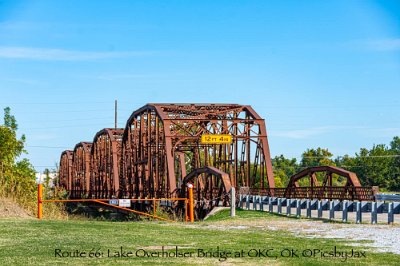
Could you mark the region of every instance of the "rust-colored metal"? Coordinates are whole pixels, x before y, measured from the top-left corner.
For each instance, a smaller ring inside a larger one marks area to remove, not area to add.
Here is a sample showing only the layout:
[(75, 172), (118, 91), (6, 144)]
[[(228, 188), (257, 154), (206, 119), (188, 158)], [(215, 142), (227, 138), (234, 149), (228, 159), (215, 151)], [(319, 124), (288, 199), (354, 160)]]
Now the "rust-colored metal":
[[(362, 188), (357, 176), (353, 173), (336, 167), (326, 166), (308, 168), (293, 176), (287, 188), (275, 188), (274, 178), (265, 122), (249, 105), (227, 104), (170, 104), (152, 103), (144, 106), (133, 112), (128, 120), (124, 129), (103, 129), (94, 136), (93, 144), (82, 142), (76, 145), (72, 158), (72, 172), (69, 164), (71, 151), (66, 151), (62, 154), (60, 162), (60, 185), (66, 187), (72, 198), (90, 197), (99, 199), (116, 198), (140, 199), (186, 197), (187, 190), (186, 186), (189, 182), (194, 185), (195, 211), (197, 218), (202, 218), (215, 206), (228, 204), (227, 195), (231, 187), (235, 187), (239, 192), (245, 189), (247, 193), (257, 193), (276, 197), (301, 198), (314, 198), (363, 200), (371, 199), (370, 188)], [(201, 140), (202, 135), (231, 135), (232, 143), (204, 144)], [(139, 211), (156, 213), (155, 201), (138, 201), (132, 207)], [(172, 210), (187, 217), (187, 205), (175, 203), (167, 206)], [(346, 185), (336, 188), (333, 183), (333, 175), (338, 175), (346, 180)], [(299, 186), (299, 180), (308, 180), (309, 184), (303, 188)], [(323, 181), (317, 177), (325, 174)]]
[(123, 129), (117, 129), (105, 128), (97, 133), (94, 138), (91, 150), (91, 166), (92, 166), (90, 187), (91, 197), (96, 198), (118, 198), (120, 189), (119, 174), (119, 167), (121, 164), (121, 152)]
[[(319, 166), (307, 168), (292, 176), (286, 188), (264, 189), (259, 190), (257, 189), (250, 189), (248, 193), (253, 194), (257, 194), (269, 196), (289, 198), (327, 199), (332, 200), (350, 200), (367, 201), (374, 200), (374, 192), (372, 187), (362, 187), (360, 181), (355, 173), (338, 167), (330, 166)], [(334, 174), (340, 177), (346, 182), (343, 186), (334, 186), (333, 181)], [(302, 180), (309, 184), (307, 184), (300, 186), (298, 182)], [(322, 180), (318, 181), (317, 174), (318, 172), (322, 176)]]
[(321, 172), (325, 173), (325, 179), (321, 182), (325, 185), (332, 185), (332, 174), (336, 174), (340, 176), (345, 177), (347, 181), (345, 186), (361, 187), (361, 184), (356, 174), (347, 170), (338, 167), (332, 166), (319, 166), (315, 167), (311, 167), (307, 168), (296, 174), (291, 177), (287, 187), (299, 187), (298, 182), (300, 179), (309, 178), (311, 186), (313, 185), (317, 186), (319, 185), (315, 175), (316, 173)]
[(73, 151), (71, 150), (66, 150), (64, 151), (63, 151), (60, 158), (59, 175), (59, 182), (58, 186), (65, 188), (69, 192), (72, 186), (72, 169)]
[[(318, 166), (316, 167), (310, 167), (292, 176), (289, 182), (284, 196), (289, 198), (293, 197), (294, 198), (327, 199), (342, 199), (361, 200), (365, 200), (365, 197), (370, 193), (366, 189), (361, 187), (361, 184), (356, 174), (347, 170), (338, 167), (330, 166)], [(333, 181), (333, 176), (334, 174), (345, 179), (346, 181), (344, 186), (334, 186)], [(300, 188), (298, 181), (308, 179), (309, 186)], [(323, 173), (323, 178), (320, 185), (317, 179), (317, 173)]]
[(268, 189), (246, 188), (244, 191), (242, 187), (239, 194), (257, 195), (284, 198), (312, 199), (316, 199), (343, 200), (348, 200), (355, 201), (353, 200), (364, 201), (375, 201), (375, 194), (372, 187), (356, 187), (334, 186), (330, 188), (331, 193), (327, 193), (327, 187), (317, 186), (312, 189), (308, 186), (306, 187), (297, 187), (291, 188), (291, 194), (286, 193), (288, 188), (274, 188)]
[(87, 197), (90, 192), (90, 188), (89, 183), (90, 185), (91, 165), (91, 149), (92, 143), (88, 142), (80, 142), (75, 146), (73, 154), (72, 175), (72, 187), (70, 190), (70, 198), (78, 198)]
[[(147, 104), (133, 113), (127, 122), (123, 138), (123, 158), (120, 176), (123, 194), (126, 197), (142, 197), (175, 196), (186, 173), (196, 169), (210, 166), (229, 174), (231, 184), (241, 186), (258, 186), (262, 188), (275, 187), (266, 130), (264, 121), (250, 106), (233, 104)], [(230, 144), (202, 144), (200, 140), (202, 134), (230, 134), (234, 141)]]
[(193, 186), (192, 190), (194, 190), (195, 203), (196, 215), (197, 219), (201, 219), (205, 217), (215, 206), (219, 206), (221, 201), (223, 206), (228, 206), (229, 202), (227, 195), (231, 189), (231, 182), (228, 174), (214, 167), (209, 166), (207, 167), (199, 168), (195, 169), (183, 179), (182, 186), (180, 192), (180, 197), (187, 197), (186, 190), (187, 187)]

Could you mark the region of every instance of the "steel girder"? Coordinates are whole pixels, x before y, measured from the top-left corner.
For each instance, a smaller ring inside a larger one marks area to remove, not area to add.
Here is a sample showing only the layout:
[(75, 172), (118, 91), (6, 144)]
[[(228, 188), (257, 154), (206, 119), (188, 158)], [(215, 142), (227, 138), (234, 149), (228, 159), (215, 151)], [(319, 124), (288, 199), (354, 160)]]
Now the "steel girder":
[(121, 159), (121, 152), (123, 129), (117, 129), (105, 128), (97, 133), (94, 138), (91, 150), (91, 163), (92, 167), (91, 176), (91, 197), (96, 198), (108, 198), (119, 197), (119, 168), (121, 164), (120, 157)]
[[(262, 188), (275, 187), (266, 129), (265, 122), (250, 106), (234, 104), (147, 104), (133, 113), (127, 121), (123, 137), (122, 165), (120, 174), (121, 188), (125, 197), (145, 197), (174, 196), (187, 173), (199, 168), (212, 167), (229, 174), (231, 186), (254, 186)], [(230, 144), (202, 144), (200, 140), (202, 134), (230, 134), (234, 141)]]
[(71, 194), (71, 198), (76, 198), (87, 197), (90, 190), (90, 185), (91, 163), (91, 153), (90, 155), (92, 143), (88, 142), (81, 142), (75, 145), (73, 156), (73, 161), (72, 168), (73, 172), (72, 177), (72, 186), (70, 190)]

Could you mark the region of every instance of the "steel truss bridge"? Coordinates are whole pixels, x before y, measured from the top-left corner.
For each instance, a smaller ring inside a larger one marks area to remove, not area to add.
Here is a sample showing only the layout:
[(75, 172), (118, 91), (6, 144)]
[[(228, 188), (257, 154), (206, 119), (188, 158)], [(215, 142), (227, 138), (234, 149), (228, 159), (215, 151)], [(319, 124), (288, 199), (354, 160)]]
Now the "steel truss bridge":
[[(276, 188), (274, 178), (265, 122), (251, 106), (234, 104), (147, 104), (132, 113), (123, 129), (105, 128), (96, 133), (92, 142), (79, 142), (73, 150), (67, 150), (62, 153), (60, 159), (59, 186), (64, 187), (72, 199), (89, 198), (103, 199), (110, 198), (128, 198), (133, 199), (186, 197), (188, 183), (194, 184), (196, 218), (201, 219), (216, 206), (229, 206), (229, 192), (233, 186), (242, 194), (247, 193), (269, 196), (289, 198), (371, 200), (375, 196), (371, 187), (362, 187), (357, 177), (354, 173), (336, 167), (324, 166), (305, 169), (292, 177), (286, 188)], [(231, 142), (212, 143), (202, 142), (202, 136), (230, 136)], [(152, 208), (151, 203), (133, 204), (132, 209), (146, 210)], [(182, 213), (183, 205), (178, 203), (167, 206), (174, 213)]]

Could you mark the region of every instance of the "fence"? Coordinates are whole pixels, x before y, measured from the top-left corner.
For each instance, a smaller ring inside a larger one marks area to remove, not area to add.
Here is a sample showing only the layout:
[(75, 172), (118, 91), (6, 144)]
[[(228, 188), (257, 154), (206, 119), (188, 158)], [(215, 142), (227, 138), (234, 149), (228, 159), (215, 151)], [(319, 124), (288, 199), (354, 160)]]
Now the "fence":
[[(176, 222), (156, 215), (156, 202), (160, 202), (161, 205), (168, 206), (172, 206), (172, 204), (167, 204), (176, 201), (185, 201), (185, 221), (194, 222), (194, 207), (193, 190), (193, 186), (188, 186), (189, 193), (189, 198), (154, 198), (132, 199), (69, 199), (65, 200), (57, 199), (43, 199), (43, 189), (42, 184), (38, 184), (38, 219), (42, 219), (43, 215), (43, 203), (50, 202), (90, 202), (99, 204), (114, 208), (118, 210), (121, 210), (152, 218), (172, 222)], [(129, 201), (129, 207), (131, 202), (140, 202), (147, 203), (152, 202), (153, 208), (153, 214), (151, 214), (131, 209), (127, 207), (119, 206), (109, 203), (114, 201), (118, 203), (121, 200)]]

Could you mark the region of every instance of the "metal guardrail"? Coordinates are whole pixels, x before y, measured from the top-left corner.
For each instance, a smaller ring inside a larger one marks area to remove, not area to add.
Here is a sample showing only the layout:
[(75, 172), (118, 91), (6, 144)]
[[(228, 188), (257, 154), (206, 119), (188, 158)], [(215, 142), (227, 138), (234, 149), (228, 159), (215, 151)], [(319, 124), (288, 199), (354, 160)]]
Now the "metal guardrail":
[(372, 187), (343, 187), (316, 186), (312, 187), (304, 187), (282, 188), (267, 188), (263, 189), (247, 188), (243, 187), (239, 188), (239, 193), (243, 194), (265, 196), (282, 198), (305, 199), (318, 199), (320, 200), (325, 199), (334, 200), (369, 201), (374, 200), (374, 192)]
[(375, 197), (377, 201), (393, 201), (400, 202), (400, 194), (376, 194), (376, 196)]
[[(355, 213), (354, 217), (350, 217), (357, 223), (362, 223), (365, 218), (363, 214), (368, 212), (371, 224), (376, 224), (378, 221), (378, 214), (387, 214), (387, 223), (394, 224), (395, 215), (400, 215), (400, 202), (386, 202), (388, 203), (372, 201), (341, 201), (337, 200), (299, 199), (283, 198), (257, 195), (239, 194), (238, 207), (242, 209), (265, 211), (272, 213), (285, 214), (288, 216), (294, 215), (298, 217), (304, 216), (308, 218), (324, 218), (323, 211), (328, 212), (328, 216), (330, 220), (335, 219), (335, 213), (337, 212), (342, 213), (336, 219), (340, 217), (343, 222), (349, 222), (349, 213)], [(302, 212), (305, 208), (306, 212)]]

